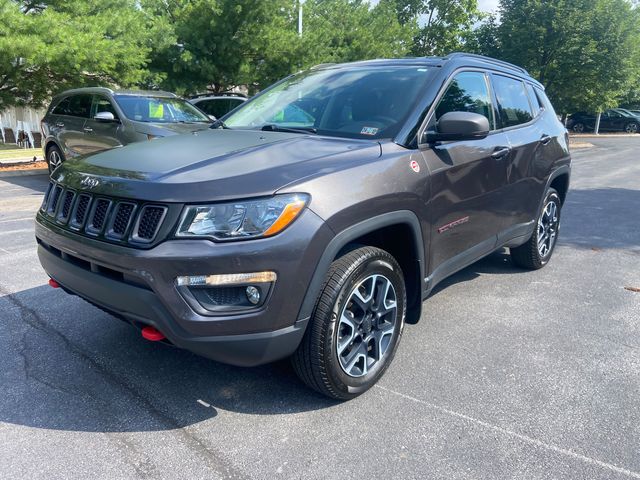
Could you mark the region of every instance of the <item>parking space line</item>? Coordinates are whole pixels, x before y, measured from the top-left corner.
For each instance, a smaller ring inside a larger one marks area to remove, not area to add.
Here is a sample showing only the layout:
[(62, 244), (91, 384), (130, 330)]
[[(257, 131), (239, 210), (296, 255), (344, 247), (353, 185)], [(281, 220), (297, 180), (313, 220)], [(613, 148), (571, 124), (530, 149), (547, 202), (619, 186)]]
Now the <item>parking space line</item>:
[(542, 441), (487, 422), (437, 405), (390, 389), (376, 384), (375, 387), (384, 391), (414, 402), (424, 405), (430, 408), (446, 414), (475, 424), (494, 431), (516, 438), (532, 445), (564, 455), (626, 476), (630, 478), (640, 479), (640, 473), (636, 472), (602, 461), (574, 452), (571, 450), (559, 447)]
[(32, 220), (36, 217), (32, 216), (28, 216), (30, 217), (24, 217), (12, 219), (8, 219), (0, 220), (0, 223), (16, 222), (30, 220)]

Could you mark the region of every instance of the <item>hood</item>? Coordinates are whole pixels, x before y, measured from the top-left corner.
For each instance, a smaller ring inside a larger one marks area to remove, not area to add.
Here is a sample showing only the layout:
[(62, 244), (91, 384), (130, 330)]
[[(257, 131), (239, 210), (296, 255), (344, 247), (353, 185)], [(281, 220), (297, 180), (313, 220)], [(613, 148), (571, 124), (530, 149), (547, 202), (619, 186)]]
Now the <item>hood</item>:
[(197, 131), (202, 131), (208, 129), (211, 123), (153, 123), (132, 121), (135, 125), (135, 129), (138, 133), (154, 135), (160, 137), (169, 136), (179, 134), (191, 133)]
[(53, 173), (53, 179), (83, 191), (81, 181), (87, 177), (94, 177), (100, 182), (91, 189), (92, 193), (143, 200), (171, 202), (198, 202), (271, 195), (283, 187), (315, 175), (321, 175), (380, 157), (380, 144), (374, 141), (336, 138), (294, 133), (266, 132), (251, 130), (209, 130), (137, 143), (91, 156), (69, 160)]

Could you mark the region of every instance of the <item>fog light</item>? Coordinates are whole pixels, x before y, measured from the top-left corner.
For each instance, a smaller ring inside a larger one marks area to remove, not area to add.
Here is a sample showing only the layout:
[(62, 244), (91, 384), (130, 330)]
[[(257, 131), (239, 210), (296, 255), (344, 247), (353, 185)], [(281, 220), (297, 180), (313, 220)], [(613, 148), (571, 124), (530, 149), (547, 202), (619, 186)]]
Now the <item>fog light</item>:
[(246, 295), (248, 300), (251, 304), (256, 305), (260, 302), (260, 290), (254, 286), (248, 286), (246, 289)]

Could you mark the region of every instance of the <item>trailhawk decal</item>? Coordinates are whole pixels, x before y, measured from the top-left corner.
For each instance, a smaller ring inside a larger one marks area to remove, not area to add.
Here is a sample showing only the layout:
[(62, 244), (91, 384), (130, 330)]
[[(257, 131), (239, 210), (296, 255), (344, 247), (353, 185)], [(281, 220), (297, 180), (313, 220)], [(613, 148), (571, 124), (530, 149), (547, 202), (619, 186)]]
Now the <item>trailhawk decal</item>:
[(419, 173), (420, 171), (420, 166), (418, 162), (414, 160), (410, 162), (410, 167), (414, 172)]
[(447, 224), (438, 228), (438, 233), (443, 233), (455, 227), (463, 224), (468, 222), (469, 220), (469, 216), (468, 216), (461, 218)]

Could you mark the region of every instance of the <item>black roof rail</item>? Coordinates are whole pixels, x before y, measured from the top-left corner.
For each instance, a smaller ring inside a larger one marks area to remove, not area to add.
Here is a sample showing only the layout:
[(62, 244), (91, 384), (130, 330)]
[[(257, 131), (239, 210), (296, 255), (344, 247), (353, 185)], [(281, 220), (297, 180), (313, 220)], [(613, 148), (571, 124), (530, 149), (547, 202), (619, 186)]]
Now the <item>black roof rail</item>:
[(485, 56), (476, 54), (460, 52), (454, 52), (444, 57), (443, 60), (447, 60), (459, 58), (465, 58), (476, 59), (484, 61), (488, 63), (492, 63), (496, 65), (508, 68), (518, 71), (526, 75), (529, 75), (528, 71), (523, 68), (508, 62)]

